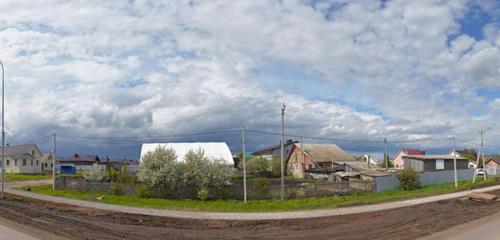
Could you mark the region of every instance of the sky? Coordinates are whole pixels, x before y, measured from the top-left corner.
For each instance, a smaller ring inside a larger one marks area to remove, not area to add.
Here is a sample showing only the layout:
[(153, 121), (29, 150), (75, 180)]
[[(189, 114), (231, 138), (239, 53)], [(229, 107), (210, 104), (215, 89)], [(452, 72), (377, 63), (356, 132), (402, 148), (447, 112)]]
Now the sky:
[[(347, 1), (338, 0), (146, 1), (131, 0), (87, 1), (42, 0), (38, 1), (2, 0), (0, 4), (0, 58), (5, 66), (5, 107), (6, 143), (36, 143), (45, 152), (52, 147), (50, 135), (56, 132), (58, 153), (66, 156), (75, 152), (133, 158), (138, 158), (141, 142), (226, 141), (234, 152), (241, 148), (239, 131), (190, 136), (181, 134), (232, 130), (242, 128), (275, 133), (280, 131), (280, 111), (285, 101), (285, 130), (286, 134), (328, 138), (324, 140), (305, 138), (304, 143), (336, 143), (352, 154), (380, 154), (383, 150), (383, 139), (387, 138), (391, 153), (401, 148), (417, 148), (433, 152), (446, 152), (453, 146), (450, 137), (457, 136), (457, 147), (477, 147), (480, 129), (487, 129), (485, 136), (487, 153), (500, 153), (500, 0)], [(248, 132), (247, 149), (251, 151), (279, 142), (279, 136)]]

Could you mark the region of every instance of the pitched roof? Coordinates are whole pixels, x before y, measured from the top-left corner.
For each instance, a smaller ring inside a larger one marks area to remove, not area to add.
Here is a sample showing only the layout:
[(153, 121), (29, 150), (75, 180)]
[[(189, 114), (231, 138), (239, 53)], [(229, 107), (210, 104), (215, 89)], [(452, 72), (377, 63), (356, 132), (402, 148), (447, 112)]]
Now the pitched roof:
[[(453, 156), (445, 154), (440, 154), (442, 155), (406, 155), (402, 157), (407, 159), (426, 160), (434, 160), (438, 159), (449, 160), (453, 160), (454, 158)], [(455, 158), (458, 160), (467, 160), (466, 158), (458, 157)]]
[(407, 155), (425, 155), (426, 152), (424, 151), (413, 149), (403, 149), (400, 151), (402, 151)]
[(4, 147), (4, 151), (5, 155), (22, 155), (26, 153), (27, 153), (31, 155), (32, 151), (33, 148), (37, 149), (39, 148), (35, 145), (37, 144), (21, 144), (19, 145), (7, 145)]
[[(253, 152), (253, 155), (257, 156), (260, 155), (264, 155), (274, 150), (281, 148), (281, 143), (279, 144), (270, 146), (260, 150)], [(286, 146), (298, 143), (298, 141), (293, 141), (292, 139), (288, 139), (287, 141), (286, 139), (284, 146)]]
[(495, 155), (491, 156), (487, 156), (486, 159), (487, 159), (486, 162), (487, 164), (489, 161), (493, 161), (496, 162), (499, 166), (500, 164), (500, 155)]
[(141, 155), (141, 159), (149, 152), (153, 151), (160, 146), (160, 147), (171, 148), (176, 152), (178, 161), (183, 161), (186, 154), (191, 150), (195, 151), (199, 149), (203, 150), (206, 156), (211, 159), (220, 159), (224, 161), (228, 165), (233, 165), (233, 158), (230, 150), (228, 146), (225, 142), (195, 142), (191, 143), (152, 143), (142, 144)]
[(99, 156), (95, 155), (81, 155), (76, 153), (69, 157), (62, 157), (57, 161), (66, 162), (95, 162), (100, 160)]
[(294, 148), (295, 147), (300, 149), (301, 145), (302, 145), (303, 149), (302, 150), (310, 157), (312, 161), (319, 162), (343, 161), (355, 161), (354, 157), (348, 154), (343, 150), (335, 144), (300, 144), (295, 144)]

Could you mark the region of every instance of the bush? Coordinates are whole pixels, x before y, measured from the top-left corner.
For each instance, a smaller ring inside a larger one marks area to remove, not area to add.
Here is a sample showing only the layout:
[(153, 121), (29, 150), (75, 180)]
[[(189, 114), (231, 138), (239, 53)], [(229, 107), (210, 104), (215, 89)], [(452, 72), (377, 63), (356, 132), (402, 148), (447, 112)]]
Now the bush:
[(197, 196), (199, 200), (204, 201), (209, 198), (209, 191), (206, 189), (200, 189), (202, 190), (198, 191)]
[(110, 193), (116, 195), (121, 195), (124, 193), (121, 190), (119, 183), (113, 182), (112, 184), (111, 182), (110, 189)]
[(156, 189), (161, 189), (161, 193), (158, 195), (165, 196), (171, 196), (175, 192), (176, 186), (178, 182), (178, 176), (177, 157), (173, 149), (169, 149), (162, 147), (158, 147), (153, 151), (149, 152), (142, 158), (139, 171), (139, 178), (145, 185), (149, 187), (149, 190)]
[(200, 149), (196, 150), (191, 150), (186, 154), (184, 163), (179, 163), (180, 177), (179, 181), (184, 186), (190, 189), (195, 194), (196, 194), (203, 189), (210, 189), (216, 192), (221, 190), (224, 186), (228, 185), (228, 181), (230, 174), (229, 168), (220, 160), (216, 159), (210, 159), (206, 157), (204, 151)]
[(137, 185), (136, 186), (136, 192), (137, 196), (142, 197), (148, 198), (153, 197), (155, 197), (154, 190), (150, 187), (144, 184), (139, 184)]
[(398, 174), (398, 179), (400, 183), (400, 189), (405, 190), (414, 190), (420, 187), (420, 183), (419, 174), (415, 171), (412, 169), (405, 169)]
[(247, 162), (246, 167), (248, 173), (252, 175), (260, 177), (267, 176), (269, 171), (269, 164), (267, 160), (261, 157), (254, 157)]
[[(273, 158), (272, 161), (272, 167), (271, 176), (274, 177), (280, 177), (281, 175), (281, 159), (279, 158)], [(285, 170), (285, 175), (286, 173), (286, 168)]]
[(150, 191), (161, 190), (160, 196), (172, 198), (197, 198), (199, 193), (204, 189), (215, 195), (219, 192), (223, 191), (225, 186), (229, 184), (228, 180), (231, 173), (230, 168), (224, 164), (222, 160), (218, 159), (209, 159), (201, 149), (189, 151), (184, 158), (185, 162), (177, 162), (177, 157), (174, 150), (160, 147), (151, 152), (146, 154), (142, 159), (139, 173), (139, 178), (147, 188), (139, 189), (146, 192), (140, 194), (150, 194)]
[(262, 199), (267, 197), (269, 193), (269, 182), (267, 178), (255, 178), (250, 181), (250, 185), (252, 190), (252, 195), (256, 198)]
[(89, 171), (87, 171), (83, 174), (85, 179), (88, 181), (93, 182), (100, 182), (104, 179), (105, 175), (99, 164), (95, 163)]

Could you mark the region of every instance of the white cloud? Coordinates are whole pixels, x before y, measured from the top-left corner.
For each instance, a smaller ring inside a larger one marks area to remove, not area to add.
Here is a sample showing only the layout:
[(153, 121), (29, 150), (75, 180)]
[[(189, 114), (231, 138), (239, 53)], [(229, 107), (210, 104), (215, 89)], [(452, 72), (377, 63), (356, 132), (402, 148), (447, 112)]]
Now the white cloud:
[[(342, 138), (397, 139), (435, 138), (455, 134), (469, 138), (481, 125), (500, 127), (492, 112), (475, 112), (488, 101), (475, 92), (483, 88), (500, 89), (500, 49), (498, 33), (493, 27), (484, 28), (488, 38), (478, 41), (460, 32), (459, 20), (465, 16), (468, 5), (465, 1), (408, 1), (397, 0), (388, 2), (382, 7), (379, 1), (347, 1), (332, 7), (326, 0), (311, 6), (299, 1), (195, 1), (191, 4), (177, 1), (139, 1), (129, 4), (122, 1), (93, 2), (49, 1), (30, 3), (6, 0), (0, 4), (5, 13), (0, 18), (0, 51), (8, 69), (8, 91), (11, 95), (7, 117), (10, 137), (15, 137), (22, 141), (29, 141), (31, 133), (56, 129), (74, 134), (133, 135), (164, 134), (239, 127), (243, 122), (250, 127), (271, 130), (277, 130), (280, 104), (284, 100), (288, 101), (287, 130), (294, 133)], [(320, 100), (277, 88), (260, 82), (272, 76), (257, 76), (260, 69), (277, 62), (320, 76), (335, 89), (332, 101)]]

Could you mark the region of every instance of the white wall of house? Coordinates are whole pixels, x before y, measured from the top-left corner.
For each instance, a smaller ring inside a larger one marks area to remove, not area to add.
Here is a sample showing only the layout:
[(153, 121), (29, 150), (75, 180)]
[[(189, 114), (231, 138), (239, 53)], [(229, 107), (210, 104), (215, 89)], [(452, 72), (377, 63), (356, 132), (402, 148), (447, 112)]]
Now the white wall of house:
[(36, 173), (40, 173), (42, 172), (41, 161), (37, 159), (33, 158), (12, 158), (9, 157), (5, 158), (5, 164), (4, 168), (6, 173), (27, 173), (31, 174)]

